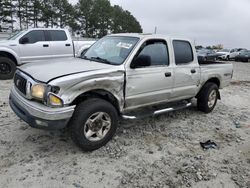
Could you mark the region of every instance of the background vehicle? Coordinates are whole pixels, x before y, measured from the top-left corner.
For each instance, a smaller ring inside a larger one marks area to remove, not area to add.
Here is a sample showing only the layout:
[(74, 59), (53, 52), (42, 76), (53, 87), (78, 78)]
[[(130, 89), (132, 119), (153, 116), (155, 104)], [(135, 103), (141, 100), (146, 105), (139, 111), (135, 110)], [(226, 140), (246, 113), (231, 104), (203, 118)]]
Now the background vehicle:
[(220, 98), (219, 88), (223, 88), (230, 83), (233, 72), (232, 63), (208, 62), (199, 64), (193, 43), (189, 40), (181, 38), (172, 38), (159, 35), (127, 34), (117, 34), (102, 38), (89, 48), (82, 58), (67, 58), (53, 62), (45, 61), (37, 65), (33, 64), (20, 66), (15, 74), (14, 83), (9, 99), (10, 105), (17, 115), (33, 127), (47, 129), (60, 129), (68, 125), (71, 132), (71, 136), (75, 143), (83, 149), (88, 151), (100, 148), (108, 142), (115, 133), (118, 123), (118, 118), (131, 119), (155, 115), (183, 108), (190, 107), (192, 98), (197, 98), (197, 108), (206, 113), (211, 112)]
[(239, 55), (242, 50), (247, 50), (243, 48), (234, 48), (236, 49), (232, 49), (230, 52), (229, 56), (227, 60), (234, 60), (237, 55)]
[(223, 60), (229, 60), (229, 58), (230, 50), (228, 49), (223, 49), (215, 53), (219, 55), (218, 58), (218, 59)]
[(244, 50), (240, 52), (240, 54), (235, 57), (235, 61), (248, 62), (250, 62), (250, 51), (248, 50)]
[(197, 51), (198, 59), (199, 62), (214, 61), (218, 60), (216, 59), (221, 55), (216, 53), (212, 50), (206, 49), (202, 49)]
[(0, 79), (9, 79), (13, 77), (16, 67), (22, 64), (35, 62), (39, 63), (40, 60), (60, 58), (67, 57), (80, 56), (83, 51), (96, 41), (72, 41), (71, 37), (68, 31), (64, 29), (49, 29), (37, 28), (35, 29), (30, 29), (21, 31), (13, 35), (7, 40), (0, 41)]

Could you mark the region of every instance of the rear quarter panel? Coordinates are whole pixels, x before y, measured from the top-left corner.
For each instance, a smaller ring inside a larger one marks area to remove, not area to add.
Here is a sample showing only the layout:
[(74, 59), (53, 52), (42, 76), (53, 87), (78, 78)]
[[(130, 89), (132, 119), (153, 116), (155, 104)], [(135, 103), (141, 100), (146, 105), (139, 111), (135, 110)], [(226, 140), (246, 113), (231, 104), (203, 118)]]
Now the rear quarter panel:
[(220, 89), (221, 89), (229, 85), (232, 79), (233, 71), (233, 65), (230, 63), (222, 63), (220, 64), (214, 64), (204, 65), (200, 65), (201, 73), (201, 81), (200, 86), (203, 86), (205, 82), (212, 78), (218, 78), (220, 81)]

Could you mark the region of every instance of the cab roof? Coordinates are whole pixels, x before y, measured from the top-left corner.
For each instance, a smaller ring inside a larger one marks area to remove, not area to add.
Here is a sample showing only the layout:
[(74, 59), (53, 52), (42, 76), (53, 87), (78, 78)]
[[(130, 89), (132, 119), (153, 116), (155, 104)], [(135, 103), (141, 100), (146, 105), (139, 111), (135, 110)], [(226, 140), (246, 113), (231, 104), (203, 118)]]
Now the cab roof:
[(162, 39), (166, 38), (164, 39), (170, 39), (190, 41), (192, 42), (193, 40), (186, 38), (175, 36), (165, 35), (159, 34), (143, 33), (120, 33), (116, 34), (111, 34), (108, 36), (120, 36), (135, 37), (142, 39), (155, 39), (153, 38), (158, 39), (156, 38), (161, 39), (162, 37)]

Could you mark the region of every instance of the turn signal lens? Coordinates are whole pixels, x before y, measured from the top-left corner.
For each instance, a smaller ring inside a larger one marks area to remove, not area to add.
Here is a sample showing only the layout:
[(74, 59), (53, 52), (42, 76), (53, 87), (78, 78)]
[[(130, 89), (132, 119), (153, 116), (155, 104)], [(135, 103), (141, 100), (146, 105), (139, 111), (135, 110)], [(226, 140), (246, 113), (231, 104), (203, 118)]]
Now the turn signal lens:
[(49, 93), (48, 98), (48, 103), (52, 106), (63, 106), (63, 102), (62, 99), (55, 95), (51, 93)]

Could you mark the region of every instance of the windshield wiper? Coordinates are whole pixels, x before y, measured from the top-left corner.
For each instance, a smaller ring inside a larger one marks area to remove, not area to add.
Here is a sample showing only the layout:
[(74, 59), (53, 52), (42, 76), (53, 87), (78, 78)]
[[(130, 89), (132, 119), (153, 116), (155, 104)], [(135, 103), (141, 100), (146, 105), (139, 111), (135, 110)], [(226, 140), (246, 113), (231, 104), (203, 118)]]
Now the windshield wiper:
[[(112, 64), (110, 65), (114, 64), (106, 59), (99, 57), (91, 57), (90, 59), (95, 61), (107, 64)], [(86, 58), (87, 58), (87, 57), (86, 56)]]
[(86, 56), (81, 56), (80, 58), (82, 59), (89, 60), (91, 60)]

